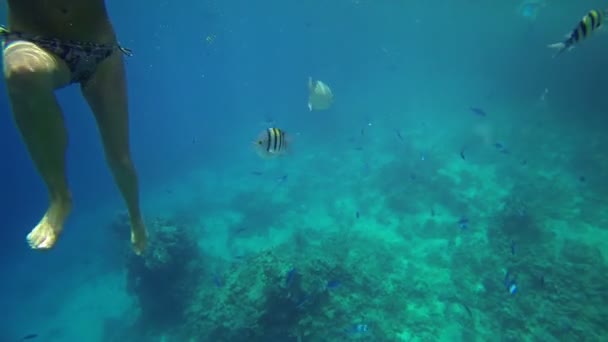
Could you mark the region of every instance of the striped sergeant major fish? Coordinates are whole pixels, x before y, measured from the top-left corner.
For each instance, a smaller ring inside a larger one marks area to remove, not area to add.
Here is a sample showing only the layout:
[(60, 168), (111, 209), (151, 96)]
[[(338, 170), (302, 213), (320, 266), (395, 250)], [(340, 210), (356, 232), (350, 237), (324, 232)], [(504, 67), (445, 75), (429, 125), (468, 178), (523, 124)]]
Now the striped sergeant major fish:
[(593, 32), (599, 29), (608, 14), (608, 10), (598, 10), (592, 9), (580, 20), (578, 24), (570, 33), (566, 35), (566, 39), (564, 41), (548, 45), (549, 48), (558, 49), (554, 57), (565, 51), (570, 50), (574, 47), (574, 45), (585, 39)]
[(288, 146), (288, 138), (283, 130), (276, 128), (269, 128), (260, 133), (260, 134), (254, 143), (256, 149), (259, 155), (263, 157), (273, 157), (284, 154)]

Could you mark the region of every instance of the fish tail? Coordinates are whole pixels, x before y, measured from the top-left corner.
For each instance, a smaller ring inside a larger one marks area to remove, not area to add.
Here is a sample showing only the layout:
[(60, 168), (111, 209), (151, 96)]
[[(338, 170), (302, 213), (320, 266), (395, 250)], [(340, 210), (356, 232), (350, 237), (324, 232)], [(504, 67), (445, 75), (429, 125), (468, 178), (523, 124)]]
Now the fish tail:
[(553, 58), (557, 57), (565, 51), (569, 49), (570, 45), (565, 42), (560, 42), (556, 43), (550, 44), (546, 47), (556, 50), (555, 55), (554, 53)]

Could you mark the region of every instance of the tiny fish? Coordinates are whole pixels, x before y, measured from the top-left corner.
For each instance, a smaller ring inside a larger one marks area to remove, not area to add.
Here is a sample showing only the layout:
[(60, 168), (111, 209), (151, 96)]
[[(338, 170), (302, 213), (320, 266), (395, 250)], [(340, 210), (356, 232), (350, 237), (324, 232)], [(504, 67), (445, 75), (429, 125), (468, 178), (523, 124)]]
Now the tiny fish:
[(293, 281), (296, 275), (297, 270), (296, 269), (295, 267), (288, 271), (288, 272), (286, 276), (286, 280), (285, 284), (287, 288), (289, 288)]
[(326, 285), (326, 289), (331, 290), (336, 289), (341, 286), (341, 283), (337, 280), (329, 280)]
[(511, 241), (510, 250), (511, 248), (511, 254), (514, 255), (515, 255), (516, 249), (516, 245), (514, 241)]
[(512, 276), (512, 275), (509, 270), (507, 270), (505, 276), (504, 280), (504, 284), (507, 289), (511, 295), (513, 295), (517, 293), (518, 289), (515, 276)]
[(359, 211), (356, 211), (356, 215), (355, 213), (356, 219), (358, 219), (360, 218), (360, 214)]
[(539, 279), (540, 285), (543, 289), (545, 286), (545, 279), (544, 275), (541, 275)]
[(470, 111), (474, 114), (481, 117), (486, 117), (487, 115), (487, 114), (483, 109), (476, 107), (469, 107)]
[(247, 230), (247, 227), (246, 226), (242, 226), (238, 228), (233, 232), (236, 234), (242, 233), (243, 232)]
[(469, 222), (468, 218), (464, 217), (457, 222), (460, 228), (462, 229), (466, 229), (468, 228), (468, 224)]
[(495, 148), (500, 152), (504, 154), (509, 154), (509, 152), (505, 145), (499, 142), (495, 142), (494, 145)]
[(221, 278), (218, 274), (214, 274), (213, 279), (214, 285), (218, 288), (220, 288), (224, 286), (223, 282)]
[(580, 176), (578, 179), (581, 183), (585, 183), (586, 182), (586, 178), (585, 176)]
[(251, 174), (256, 176), (260, 176), (263, 175), (263, 172), (259, 171), (254, 171), (256, 170), (252, 171), (251, 170)]
[(361, 334), (365, 333), (369, 331), (369, 326), (366, 324), (355, 324), (350, 327), (351, 328), (346, 329), (346, 333), (353, 334)]
[(404, 140), (399, 130), (397, 129), (395, 129), (395, 132), (399, 140), (404, 141)]
[(592, 9), (585, 15), (582, 18), (576, 26), (566, 37), (564, 41), (548, 45), (548, 47), (557, 50), (553, 57), (555, 57), (566, 51), (571, 50), (575, 45), (589, 36), (601, 26), (607, 14), (605, 10), (600, 10)]
[(509, 292), (511, 295), (515, 295), (517, 293), (518, 289), (517, 285), (514, 280), (510, 283), (509, 289), (508, 287)]
[(38, 337), (38, 334), (29, 334), (27, 335), (22, 338), (21, 337), (21, 341), (30, 340)]
[(254, 143), (256, 150), (261, 157), (273, 157), (281, 155), (285, 153), (287, 149), (288, 145), (288, 139), (286, 133), (282, 130), (278, 128), (268, 128), (260, 134)]
[(465, 149), (463, 146), (460, 151), (460, 156), (462, 160), (466, 160), (465, 153), (464, 155)]

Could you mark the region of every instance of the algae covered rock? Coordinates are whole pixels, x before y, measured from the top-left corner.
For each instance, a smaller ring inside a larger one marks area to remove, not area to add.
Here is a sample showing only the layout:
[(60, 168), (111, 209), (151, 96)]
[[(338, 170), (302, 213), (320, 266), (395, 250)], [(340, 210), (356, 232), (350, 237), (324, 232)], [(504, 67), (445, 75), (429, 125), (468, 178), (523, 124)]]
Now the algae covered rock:
[(195, 240), (191, 235), (188, 230), (161, 219), (157, 219), (149, 224), (150, 243), (144, 255), (140, 257), (131, 253), (127, 260), (127, 284), (128, 290), (137, 300), (140, 310), (140, 325), (148, 327), (160, 328), (174, 324), (183, 318), (183, 312), (193, 295), (196, 286), (196, 282), (202, 271), (202, 266), (200, 266), (201, 255)]
[[(204, 341), (318, 341), (360, 338), (382, 340), (387, 334), (394, 335), (393, 328), (381, 317), (389, 312), (399, 319), (406, 299), (397, 299), (409, 290), (403, 288), (407, 283), (400, 284), (386, 283), (384, 279), (387, 271), (396, 267), (387, 254), (373, 248), (375, 242), (366, 238), (356, 242), (351, 238), (348, 244), (338, 237), (315, 245), (307, 245), (304, 257), (292, 252), (293, 244), (285, 244), (259, 253), (228, 268), (221, 276), (221, 286), (201, 286), (187, 311), (182, 338)], [(355, 247), (365, 245), (365, 250), (353, 251)]]

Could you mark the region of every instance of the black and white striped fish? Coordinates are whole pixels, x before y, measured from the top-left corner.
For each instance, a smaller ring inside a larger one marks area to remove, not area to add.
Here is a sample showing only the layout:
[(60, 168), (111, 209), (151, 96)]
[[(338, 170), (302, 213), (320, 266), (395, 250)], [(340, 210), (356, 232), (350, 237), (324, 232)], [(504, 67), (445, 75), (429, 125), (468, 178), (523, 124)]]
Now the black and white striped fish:
[(574, 29), (567, 35), (565, 40), (561, 42), (548, 45), (549, 48), (558, 49), (554, 57), (565, 51), (572, 49), (574, 45), (585, 39), (591, 35), (591, 33), (599, 29), (608, 15), (607, 10), (598, 10), (592, 9), (582, 18)]
[(257, 151), (261, 156), (266, 157), (272, 157), (280, 155), (285, 153), (287, 149), (288, 145), (288, 138), (283, 130), (276, 128), (269, 128), (264, 131), (260, 133), (254, 144)]

